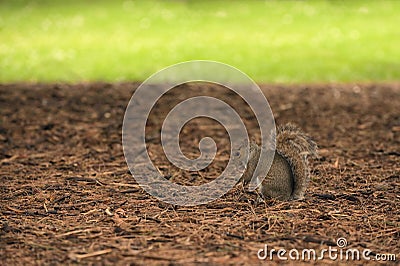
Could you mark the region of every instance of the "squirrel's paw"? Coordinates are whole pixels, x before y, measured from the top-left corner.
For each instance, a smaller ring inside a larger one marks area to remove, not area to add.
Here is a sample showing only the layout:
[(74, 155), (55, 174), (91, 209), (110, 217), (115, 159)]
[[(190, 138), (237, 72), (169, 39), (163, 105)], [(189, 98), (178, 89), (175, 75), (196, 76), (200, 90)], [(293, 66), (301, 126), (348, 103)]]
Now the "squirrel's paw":
[(305, 198), (304, 195), (304, 194), (300, 195), (292, 195), (290, 198), (290, 200), (303, 200)]

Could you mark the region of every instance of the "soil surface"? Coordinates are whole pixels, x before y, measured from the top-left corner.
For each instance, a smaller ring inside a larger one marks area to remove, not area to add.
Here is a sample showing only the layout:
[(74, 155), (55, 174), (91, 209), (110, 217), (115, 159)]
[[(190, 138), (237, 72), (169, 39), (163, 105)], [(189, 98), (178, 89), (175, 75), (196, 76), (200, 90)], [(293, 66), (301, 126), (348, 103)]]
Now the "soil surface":
[[(261, 261), (256, 255), (261, 248), (290, 250), (315, 249), (318, 253), (324, 249), (337, 248), (337, 238), (346, 238), (347, 244), (343, 251), (352, 248), (360, 250), (370, 249), (370, 263), (376, 263), (374, 255), (393, 253), (400, 262), (400, 83), (374, 84), (262, 85), (262, 89), (269, 102), (278, 125), (290, 122), (296, 123), (316, 141), (320, 149), (318, 158), (310, 160), (312, 175), (305, 199), (300, 201), (281, 202), (269, 200), (255, 205), (256, 194), (242, 191), (238, 185), (221, 198), (204, 205), (189, 207), (174, 206), (157, 200), (142, 189), (129, 172), (122, 149), (121, 132), (124, 111), (138, 83), (111, 84), (99, 83), (81, 84), (0, 84), (0, 265), (48, 264), (194, 264), (248, 264), (271, 263), (270, 258)], [(219, 123), (205, 118), (193, 120), (184, 127), (181, 134), (181, 148), (188, 157), (196, 158), (199, 154), (198, 143), (202, 137), (211, 136), (217, 144), (218, 151), (214, 162), (204, 170), (193, 172), (184, 171), (170, 164), (162, 151), (159, 132), (166, 114), (179, 102), (194, 95), (211, 95), (233, 105), (247, 126), (250, 136), (259, 139), (258, 125), (248, 107), (241, 98), (226, 89), (208, 84), (190, 84), (174, 89), (160, 100), (149, 117), (146, 129), (148, 152), (155, 165), (172, 182), (195, 185), (209, 182), (221, 174), (229, 159), (230, 148), (228, 135)], [(325, 254), (325, 263), (337, 264), (344, 261), (333, 261)], [(280, 262), (275, 251), (272, 262)], [(367, 260), (359, 260), (357, 264), (366, 264)]]

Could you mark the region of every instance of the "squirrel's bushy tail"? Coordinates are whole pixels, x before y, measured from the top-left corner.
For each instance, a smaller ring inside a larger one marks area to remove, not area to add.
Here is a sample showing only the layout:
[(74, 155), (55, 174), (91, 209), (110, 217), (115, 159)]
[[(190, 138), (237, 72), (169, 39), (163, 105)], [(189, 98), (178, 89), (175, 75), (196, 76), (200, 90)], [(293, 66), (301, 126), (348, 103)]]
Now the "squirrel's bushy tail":
[(308, 156), (317, 156), (317, 144), (307, 135), (296, 126), (293, 124), (289, 123), (283, 126), (282, 126), (277, 129), (276, 144), (276, 151), (287, 159), (291, 167), (294, 180), (294, 188), (292, 194), (292, 199), (303, 199), (309, 178)]

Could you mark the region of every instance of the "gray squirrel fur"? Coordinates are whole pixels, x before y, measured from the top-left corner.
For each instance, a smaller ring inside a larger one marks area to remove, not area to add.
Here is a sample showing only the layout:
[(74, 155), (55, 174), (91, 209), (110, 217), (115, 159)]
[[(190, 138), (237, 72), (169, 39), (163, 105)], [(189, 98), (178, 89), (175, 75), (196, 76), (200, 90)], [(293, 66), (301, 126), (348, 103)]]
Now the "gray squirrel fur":
[[(278, 128), (276, 136), (276, 147), (274, 159), (266, 177), (257, 189), (258, 193), (264, 198), (271, 198), (284, 201), (289, 200), (296, 200), (303, 199), (310, 177), (310, 172), (308, 162), (308, 156), (317, 156), (317, 144), (307, 135), (296, 126), (290, 123)], [(260, 154), (262, 148), (252, 141), (249, 148), (249, 157), (246, 169), (241, 179), (244, 185), (248, 184), (253, 176)]]

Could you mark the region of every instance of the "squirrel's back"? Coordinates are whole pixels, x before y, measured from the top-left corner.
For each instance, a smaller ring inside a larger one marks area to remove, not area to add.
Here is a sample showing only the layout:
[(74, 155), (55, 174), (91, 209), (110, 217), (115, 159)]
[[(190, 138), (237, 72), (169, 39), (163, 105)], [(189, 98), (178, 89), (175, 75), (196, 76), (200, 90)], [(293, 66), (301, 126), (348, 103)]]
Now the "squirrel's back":
[[(297, 199), (302, 199), (308, 184), (309, 176), (308, 156), (317, 156), (317, 145), (311, 138), (294, 125), (289, 123), (277, 129), (276, 140), (276, 146), (275, 155), (271, 166), (265, 178), (258, 189), (258, 190), (264, 197), (282, 200)], [(245, 172), (242, 177), (242, 180), (246, 186), (252, 177), (259, 160), (261, 149), (255, 142), (250, 142), (249, 158)]]
[(310, 172), (308, 164), (308, 156), (317, 156), (317, 144), (307, 135), (296, 126), (290, 123), (278, 128), (276, 139), (276, 151), (286, 159), (290, 166), (293, 174), (294, 184), (293, 191), (291, 197), (293, 199), (302, 199), (309, 181)]
[(266, 177), (263, 181), (261, 186), (259, 187), (259, 191), (264, 197), (277, 199), (280, 200), (287, 200), (291, 199), (292, 194), (294, 186), (294, 180), (292, 171), (288, 161), (277, 152), (275, 152), (273, 162)]

